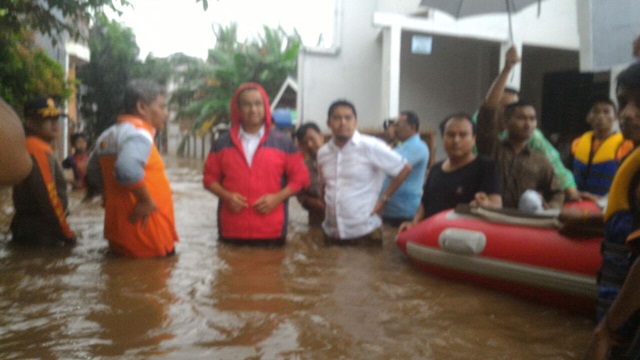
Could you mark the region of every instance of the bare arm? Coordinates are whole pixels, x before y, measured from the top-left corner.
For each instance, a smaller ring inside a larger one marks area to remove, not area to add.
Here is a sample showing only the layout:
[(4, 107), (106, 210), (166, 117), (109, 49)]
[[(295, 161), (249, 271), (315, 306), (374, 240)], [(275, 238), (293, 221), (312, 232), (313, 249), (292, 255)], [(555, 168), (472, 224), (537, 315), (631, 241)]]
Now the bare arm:
[(612, 304), (607, 313), (597, 326), (594, 331), (584, 359), (603, 360), (608, 359), (610, 347), (616, 343), (614, 336), (615, 331), (634, 313), (640, 308), (640, 268), (640, 259), (636, 259), (628, 274), (618, 295)]
[(9, 105), (0, 98), (0, 169), (4, 169), (0, 173), (0, 186), (17, 184), (29, 175), (33, 164), (25, 145), (25, 134), (19, 119), (17, 115)]
[(424, 207), (422, 203), (419, 206), (413, 219), (411, 222), (408, 221), (401, 224), (398, 230), (398, 234), (403, 232), (409, 229), (424, 219)]
[(148, 218), (152, 212), (157, 210), (156, 204), (149, 194), (145, 185), (143, 185), (130, 190), (136, 199), (136, 204), (133, 211), (129, 216), (129, 222), (134, 223), (140, 221), (142, 221), (143, 228)]
[(406, 164), (397, 176), (391, 178), (389, 184), (383, 193), (378, 200), (371, 214), (380, 214), (386, 202), (394, 193), (401, 185), (409, 174), (411, 170), (411, 165)]
[(514, 45), (507, 52), (505, 56), (505, 63), (504, 67), (489, 89), (485, 97), (484, 105), (493, 110), (497, 110), (498, 108), (508, 80), (509, 75), (516, 64), (520, 62), (520, 58)]

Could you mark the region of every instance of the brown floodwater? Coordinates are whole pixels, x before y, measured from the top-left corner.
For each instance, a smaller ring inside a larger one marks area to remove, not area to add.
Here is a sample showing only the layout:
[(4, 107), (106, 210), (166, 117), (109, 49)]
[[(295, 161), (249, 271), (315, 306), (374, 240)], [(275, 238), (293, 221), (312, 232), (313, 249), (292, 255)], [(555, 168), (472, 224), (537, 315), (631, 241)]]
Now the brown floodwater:
[[(124, 259), (110, 255), (102, 235), (102, 211), (99, 202), (80, 203), (80, 194), (72, 194), (70, 223), (79, 235), (78, 245), (71, 249), (17, 249), (8, 245), (6, 235), (0, 242), (0, 359), (422, 359), (580, 359), (594, 325), (591, 319), (520, 300), (495, 292), (435, 277), (413, 268), (394, 244), (394, 229), (385, 227), (385, 242), (381, 248), (355, 247), (324, 247), (320, 230), (306, 226), (306, 214), (295, 201), (291, 201), (290, 239), (284, 248), (239, 247), (216, 243), (216, 198), (202, 189), (200, 162), (171, 159), (168, 171), (174, 193), (177, 227), (181, 239), (174, 257), (163, 259)], [(7, 214), (6, 197), (2, 212)]]

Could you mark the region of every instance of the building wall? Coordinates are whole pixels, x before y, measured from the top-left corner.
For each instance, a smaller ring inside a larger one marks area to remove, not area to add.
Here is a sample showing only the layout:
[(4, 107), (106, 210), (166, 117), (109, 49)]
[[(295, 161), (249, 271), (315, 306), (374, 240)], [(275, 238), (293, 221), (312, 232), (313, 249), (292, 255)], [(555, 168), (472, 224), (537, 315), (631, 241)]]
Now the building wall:
[[(529, 46), (524, 46), (522, 53), (524, 61), (522, 65), (521, 86), (521, 98), (533, 104), (540, 114), (542, 111), (542, 103), (543, 83), (544, 75), (547, 73), (567, 71), (579, 71), (579, 55), (578, 51), (544, 48)], [(539, 120), (544, 121), (544, 119)]]
[(314, 121), (326, 130), (326, 113), (331, 102), (340, 98), (345, 98), (353, 102), (358, 112), (359, 128), (366, 129), (382, 123), (379, 104), (380, 98), (382, 45), (378, 38), (380, 30), (372, 24), (372, 16), (376, 8), (376, 3), (368, 0), (348, 0), (341, 3), (342, 14), (340, 18), (342, 30), (340, 35), (339, 46), (335, 54), (327, 53), (318, 54), (305, 50), (301, 51), (299, 62), (298, 75), (300, 89), (300, 116), (303, 121)]
[(432, 53), (428, 55), (411, 54), (411, 39), (414, 33), (410, 32), (404, 32), (402, 38), (402, 48), (400, 98), (400, 110), (414, 110), (421, 120), (421, 130), (431, 130), (436, 132), (436, 157), (440, 160), (444, 155), (438, 125), (447, 115), (458, 112), (473, 113), (482, 101), (483, 97), (498, 71), (500, 45), (496, 43), (434, 35)]

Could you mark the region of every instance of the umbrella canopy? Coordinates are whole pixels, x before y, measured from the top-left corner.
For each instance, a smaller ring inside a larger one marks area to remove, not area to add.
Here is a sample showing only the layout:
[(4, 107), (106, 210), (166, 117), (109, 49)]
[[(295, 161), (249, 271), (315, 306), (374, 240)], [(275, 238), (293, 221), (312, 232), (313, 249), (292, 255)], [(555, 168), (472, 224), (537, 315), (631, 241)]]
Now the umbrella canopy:
[(510, 39), (513, 43), (513, 35), (511, 19), (511, 15), (534, 3), (538, 3), (538, 16), (540, 13), (540, 4), (542, 0), (454, 0), (421, 0), (420, 5), (436, 9), (450, 14), (456, 18), (485, 14), (496, 13), (504, 13), (508, 15), (509, 21), (509, 31)]

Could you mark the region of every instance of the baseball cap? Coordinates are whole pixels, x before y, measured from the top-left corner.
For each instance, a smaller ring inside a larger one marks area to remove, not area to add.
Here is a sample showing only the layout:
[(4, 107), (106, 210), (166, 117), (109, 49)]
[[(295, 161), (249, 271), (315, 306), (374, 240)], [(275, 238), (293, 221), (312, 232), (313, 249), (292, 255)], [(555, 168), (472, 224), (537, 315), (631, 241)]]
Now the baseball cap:
[(24, 105), (24, 113), (26, 117), (35, 117), (46, 118), (59, 117), (64, 115), (56, 105), (55, 101), (49, 97), (36, 97), (28, 100)]

